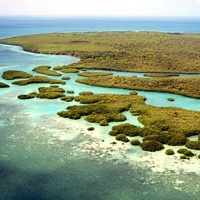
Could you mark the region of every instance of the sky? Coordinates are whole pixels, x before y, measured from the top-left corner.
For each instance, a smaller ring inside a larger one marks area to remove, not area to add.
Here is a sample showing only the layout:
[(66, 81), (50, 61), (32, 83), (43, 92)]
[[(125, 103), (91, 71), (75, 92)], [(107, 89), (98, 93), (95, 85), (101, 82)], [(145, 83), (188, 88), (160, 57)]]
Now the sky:
[(124, 16), (173, 16), (177, 17), (178, 16), (182, 17), (185, 16), (196, 17), (200, 17), (200, 0), (0, 0), (0, 15), (3, 16), (78, 16), (119, 16), (117, 17)]

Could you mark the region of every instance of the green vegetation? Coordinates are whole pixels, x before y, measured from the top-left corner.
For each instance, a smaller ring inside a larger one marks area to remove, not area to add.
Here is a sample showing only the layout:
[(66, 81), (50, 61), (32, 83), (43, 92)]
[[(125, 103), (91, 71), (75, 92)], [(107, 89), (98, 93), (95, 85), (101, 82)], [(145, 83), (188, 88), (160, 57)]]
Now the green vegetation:
[(119, 134), (123, 134), (130, 137), (137, 136), (141, 135), (142, 129), (142, 128), (136, 126), (129, 123), (126, 123), (122, 124), (115, 126), (112, 127), (112, 131), (108, 134), (115, 136)]
[(133, 139), (135, 140), (131, 140), (130, 144), (131, 142), (131, 145), (138, 146), (140, 145), (140, 141), (137, 139)]
[(173, 98), (168, 98), (167, 100), (172, 102), (176, 100)]
[[(61, 75), (53, 70), (59, 70), (64, 73), (79, 73), (78, 69), (84, 69), (79, 75), (89, 77), (82, 79), (78, 79), (77, 82), (91, 85), (107, 87), (123, 88), (133, 90), (139, 90), (165, 92), (175, 93), (195, 98), (200, 98), (200, 77), (173, 77), (180, 73), (200, 73), (200, 35), (185, 34), (175, 35), (165, 33), (143, 32), (105, 32), (101, 33), (90, 33), (46, 34), (24, 36), (1, 40), (0, 41), (4, 43), (21, 45), (26, 50), (41, 53), (71, 55), (80, 57), (82, 60), (69, 66), (55, 66), (51, 71), (49, 66), (42, 66), (35, 68), (38, 72), (50, 75), (54, 74)], [(25, 99), (37, 97), (50, 99), (55, 98), (60, 98), (64, 101), (72, 101), (73, 99), (85, 105), (77, 105), (66, 107), (68, 109), (57, 113), (62, 117), (74, 119), (80, 119), (83, 115), (88, 122), (98, 123), (102, 126), (107, 126), (109, 122), (116, 122), (126, 121), (123, 111), (129, 111), (135, 116), (139, 116), (138, 119), (144, 126), (144, 128), (138, 127), (128, 123), (124, 123), (113, 127), (109, 134), (118, 140), (126, 142), (130, 139), (126, 137), (143, 136), (143, 142), (132, 139), (131, 145), (140, 145), (143, 150), (148, 151), (157, 151), (164, 148), (163, 144), (167, 144), (173, 146), (186, 146), (187, 148), (200, 150), (200, 136), (198, 141), (190, 141), (188, 137), (200, 134), (200, 113), (196, 111), (190, 111), (172, 107), (166, 108), (161, 108), (145, 104), (146, 97), (136, 96), (137, 92), (133, 91), (128, 95), (100, 94), (94, 94), (91, 92), (81, 92), (78, 97), (65, 96), (63, 88), (54, 87), (44, 88), (39, 88), (39, 93), (32, 93), (25, 95), (21, 95), (17, 98)], [(14, 81), (13, 84), (23, 85), (34, 83), (65, 84), (65, 81), (52, 79), (42, 76), (33, 76), (28, 74), (29, 77), (22, 77), (21, 71), (11, 73), (11, 71), (2, 75), (12, 79), (17, 78), (29, 78), (26, 80)], [(112, 73), (87, 72), (85, 69), (102, 69), (120, 71), (145, 72), (147, 75), (156, 78), (143, 78), (119, 76), (111, 76)], [(190, 150), (184, 150), (181, 155), (182, 159), (187, 158), (193, 154)], [(172, 155), (172, 149), (166, 151), (166, 155)], [(62, 79), (68, 80), (68, 77), (62, 77)], [(74, 91), (67, 91), (67, 93), (74, 93)]]
[(189, 141), (191, 140), (187, 141), (186, 145), (185, 146), (190, 149), (199, 150), (200, 150), (200, 140), (196, 141)]
[(175, 74), (163, 73), (145, 73), (144, 76), (153, 77), (168, 77), (179, 76), (179, 74)]
[(128, 142), (129, 142), (129, 139), (125, 136), (127, 135), (121, 134), (119, 134), (115, 136), (115, 139), (119, 141)]
[(31, 99), (35, 97), (43, 99), (43, 98), (50, 99), (56, 99), (62, 97), (60, 98), (64, 98), (65, 97), (64, 92), (66, 91), (62, 88), (57, 87), (59, 86), (51, 86), (49, 87), (42, 87), (38, 88), (38, 94), (37, 92), (33, 92), (28, 94), (23, 94), (18, 96), (19, 99)]
[(178, 134), (161, 132), (160, 134), (156, 134), (148, 135), (143, 138), (144, 142), (146, 140), (155, 140), (161, 142), (163, 144), (167, 144), (173, 146), (180, 146), (185, 145), (187, 140), (186, 136), (182, 135), (183, 134)]
[[(165, 134), (170, 136), (171, 139), (169, 139), (170, 143), (174, 144), (177, 138), (171, 136), (175, 135), (180, 136), (180, 140), (181, 141), (177, 140), (177, 143), (181, 142), (179, 143), (185, 142), (185, 137), (189, 137), (195, 135), (199, 135), (200, 131), (200, 126), (199, 128), (200, 120), (200, 112), (196, 111), (191, 111), (172, 107), (168, 107), (168, 108), (163, 107), (161, 108), (144, 104), (138, 103), (135, 105), (133, 104), (130, 109), (131, 113), (140, 113), (139, 120), (143, 125), (144, 123), (145, 128), (143, 128), (143, 132), (144, 132), (143, 136), (148, 135), (160, 134), (161, 132), (165, 137)], [(146, 129), (147, 131), (144, 130)]]
[(185, 148), (182, 148), (177, 151), (177, 152), (186, 156), (190, 157), (194, 156), (194, 153), (191, 151)]
[(120, 71), (146, 72), (184, 73), (200, 73), (200, 50), (200, 35), (196, 34), (173, 34), (153, 32), (132, 32), (102, 32), (80, 33), (58, 33), (31, 35), (23, 36), (0, 40), (1, 43), (19, 45), (21, 45), (25, 50), (40, 53), (70, 55), (80, 57), (81, 61), (71, 65), (73, 67), (87, 69), (85, 68), (100, 69), (110, 69)]
[(59, 86), (51, 86), (49, 87), (41, 87), (37, 90), (40, 92), (36, 94), (36, 97), (39, 98), (54, 99), (60, 98), (61, 97), (65, 97), (64, 92), (65, 94), (65, 90), (62, 88), (57, 87)]
[(74, 91), (72, 90), (67, 90), (66, 92), (69, 94), (74, 94)]
[(94, 127), (88, 127), (87, 130), (89, 131), (93, 131), (94, 129)]
[[(85, 105), (76, 106), (72, 106), (68, 107), (66, 111), (62, 111), (57, 113), (62, 117), (70, 118), (74, 119), (78, 119), (82, 116), (86, 116), (85, 119), (86, 120), (93, 123), (98, 123), (101, 125), (108, 125), (109, 122), (114, 121), (123, 121), (127, 118), (121, 113), (130, 109), (130, 112), (134, 115), (139, 115), (139, 120), (145, 127), (143, 128), (135, 126), (129, 123), (123, 123), (112, 127), (112, 129), (108, 135), (115, 136), (122, 134), (129, 137), (139, 136), (143, 137), (143, 143), (146, 144), (145, 141), (153, 141), (158, 142), (163, 145), (163, 144), (167, 144), (173, 146), (190, 145), (191, 149), (191, 142), (187, 138), (193, 135), (199, 135), (200, 131), (200, 113), (197, 111), (190, 111), (182, 109), (171, 107), (167, 108), (163, 107), (161, 108), (148, 105), (145, 104), (145, 98), (140, 96), (130, 95), (99, 94), (93, 94), (89, 92), (85, 92), (79, 96), (75, 97), (75, 100)], [(157, 145), (158, 143), (154, 143)]]
[(84, 92), (80, 92), (79, 95), (93, 95), (93, 92), (89, 91), (82, 91)]
[(174, 155), (174, 153), (175, 153), (173, 149), (167, 149), (165, 153), (167, 155)]
[(154, 78), (140, 78), (136, 77), (116, 76), (112, 76), (106, 77), (108, 76), (100, 76), (102, 77), (95, 76), (97, 77), (92, 77), (80, 79), (75, 80), (79, 83), (86, 84), (94, 86), (98, 86), (114, 88), (120, 88), (134, 90), (154, 91), (161, 92), (166, 92), (178, 94), (190, 97), (196, 98), (200, 98), (200, 77), (176, 77)]
[(62, 117), (75, 119), (79, 119), (82, 116), (86, 116), (85, 120), (92, 122), (103, 124), (106, 122), (119, 121), (125, 121), (126, 117), (121, 112), (129, 110), (131, 106), (131, 102), (135, 102), (134, 101), (138, 102), (143, 101), (143, 97), (137, 97), (128, 95), (124, 95), (104, 94), (93, 94), (90, 92), (84, 92), (84, 95), (82, 92), (80, 96), (74, 98), (76, 99), (75, 100), (85, 104), (88, 104), (86, 105), (81, 105), (69, 106), (66, 111), (62, 111), (57, 113)]
[(68, 76), (64, 76), (63, 75), (62, 80), (70, 80), (70, 77)]
[(22, 100), (35, 98), (35, 94), (31, 93), (29, 94), (23, 94), (18, 96), (18, 98)]
[(66, 82), (61, 80), (51, 79), (47, 77), (43, 76), (33, 76), (29, 78), (30, 79), (16, 81), (12, 82), (13, 84), (20, 85), (26, 85), (31, 84), (42, 83), (57, 84), (64, 84), (62, 85), (66, 84)]
[(98, 123), (100, 124), (98, 125), (103, 126), (108, 126), (108, 124), (107, 120), (104, 119)]
[(184, 155), (180, 155), (180, 159), (188, 159), (188, 157)]
[(64, 73), (78, 73), (79, 71), (77, 69), (73, 68), (66, 67), (66, 68), (63, 67), (60, 71)]
[(17, 79), (30, 78), (32, 75), (26, 72), (22, 71), (13, 70), (9, 70), (4, 72), (3, 73), (2, 78), (6, 80), (12, 80)]
[(133, 95), (137, 95), (138, 93), (136, 91), (132, 91), (128, 94)]
[(2, 82), (0, 82), (0, 88), (5, 88), (10, 87), (10, 86)]
[(70, 102), (74, 100), (74, 96), (63, 96), (65, 97), (61, 97), (62, 102), (63, 101)]
[(106, 76), (113, 75), (113, 73), (105, 72), (82, 72), (80, 73), (79, 73), (76, 75), (88, 77), (103, 76)]
[(39, 66), (34, 68), (33, 67), (32, 71), (37, 71), (35, 72), (39, 73), (52, 76), (61, 76), (61, 74), (53, 70), (49, 70), (52, 68), (49, 66)]
[(145, 141), (140, 144), (141, 148), (145, 151), (155, 152), (156, 151), (162, 150), (164, 148), (162, 143), (159, 142), (154, 140), (147, 140)]

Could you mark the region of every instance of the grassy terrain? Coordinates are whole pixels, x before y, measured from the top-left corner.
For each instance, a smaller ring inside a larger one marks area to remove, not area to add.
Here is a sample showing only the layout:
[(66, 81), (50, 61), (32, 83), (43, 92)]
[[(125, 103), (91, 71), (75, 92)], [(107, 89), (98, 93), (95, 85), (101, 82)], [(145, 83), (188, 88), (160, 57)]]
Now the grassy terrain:
[(23, 71), (13, 70), (7, 70), (9, 71), (4, 71), (2, 75), (2, 78), (6, 80), (23, 79), (21, 78), (30, 78), (32, 75), (28, 73)]
[(40, 53), (70, 55), (80, 57), (81, 61), (72, 65), (77, 68), (107, 69), (138, 72), (157, 72), (180, 73), (200, 73), (200, 35), (196, 34), (174, 34), (151, 32), (94, 32), (90, 33), (62, 33), (44, 34), (23, 36), (0, 40), (1, 43), (18, 45), (23, 46), (24, 50)]
[(32, 71), (37, 71), (35, 72), (39, 73), (52, 76), (61, 76), (61, 74), (53, 70), (49, 70), (52, 68), (49, 66), (39, 66), (34, 68), (33, 67)]
[(145, 73), (144, 76), (151, 77), (167, 77), (180, 76), (178, 74), (174, 74), (164, 73)]
[(42, 83), (57, 84), (64, 84), (62, 85), (66, 84), (66, 82), (61, 80), (52, 79), (44, 76), (31, 76), (31, 77), (25, 80), (23, 80), (13, 81), (12, 84), (19, 85), (26, 85), (31, 84)]
[(95, 77), (91, 77), (82, 79), (78, 79), (76, 80), (77, 82), (90, 85), (106, 87), (119, 88), (138, 90), (153, 91), (164, 92), (168, 92), (182, 95), (195, 98), (200, 98), (200, 77), (175, 77), (153, 78), (139, 78), (135, 77), (115, 76)]
[(77, 75), (87, 77), (100, 76), (104, 76), (113, 75), (113, 73), (105, 72), (80, 72), (82, 73), (78, 73)]
[(36, 97), (42, 99), (55, 99), (65, 97), (64, 92), (65, 94), (65, 90), (62, 88), (57, 87), (59, 86), (52, 86), (48, 87), (42, 87), (38, 88), (38, 93), (36, 92), (31, 93), (27, 94), (23, 94), (18, 96), (19, 99), (23, 99), (23, 100), (27, 99), (31, 99)]

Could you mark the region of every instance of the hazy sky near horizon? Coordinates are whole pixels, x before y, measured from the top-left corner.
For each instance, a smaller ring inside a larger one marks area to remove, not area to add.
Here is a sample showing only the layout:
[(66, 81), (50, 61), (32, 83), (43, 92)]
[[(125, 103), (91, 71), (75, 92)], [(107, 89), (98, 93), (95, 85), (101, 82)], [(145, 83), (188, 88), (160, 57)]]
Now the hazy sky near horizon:
[(10, 15), (27, 16), (189, 16), (200, 17), (200, 0), (0, 0), (0, 15), (12, 16)]

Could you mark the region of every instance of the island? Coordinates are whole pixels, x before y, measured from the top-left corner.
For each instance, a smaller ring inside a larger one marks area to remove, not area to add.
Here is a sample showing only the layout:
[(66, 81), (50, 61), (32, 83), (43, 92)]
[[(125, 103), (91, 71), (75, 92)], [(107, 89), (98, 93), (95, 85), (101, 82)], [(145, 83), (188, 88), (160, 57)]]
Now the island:
[[(140, 146), (143, 150), (152, 152), (164, 149), (166, 145), (170, 146), (165, 153), (170, 156), (174, 154), (173, 146), (180, 146), (179, 152), (181, 159), (188, 159), (196, 154), (187, 149), (200, 150), (200, 112), (196, 111), (186, 110), (174, 107), (158, 107), (145, 104), (146, 97), (138, 96), (137, 90), (164, 92), (177, 94), (193, 98), (200, 99), (200, 35), (194, 34), (175, 34), (151, 32), (102, 32), (80, 33), (61, 33), (43, 34), (22, 36), (5, 39), (0, 40), (1, 43), (22, 46), (24, 50), (32, 52), (39, 53), (62, 55), (69, 55), (79, 57), (80, 61), (67, 66), (39, 66), (34, 68), (33, 71), (45, 75), (61, 77), (64, 80), (51, 79), (45, 76), (34, 76), (21, 71), (5, 71), (2, 77), (7, 80), (11, 80), (20, 78), (24, 80), (14, 80), (11, 84), (22, 85), (39, 83), (60, 84), (64, 85), (70, 79), (70, 75), (65, 77), (65, 73), (77, 73), (77, 75), (85, 77), (75, 80), (79, 83), (103, 87), (129, 89), (130, 93), (126, 95), (112, 94), (94, 94), (89, 91), (84, 91), (76, 96), (69, 96), (65, 93), (71, 94), (75, 91), (66, 91), (57, 85), (52, 85), (49, 87), (40, 87), (37, 92), (19, 95), (18, 98), (23, 100), (35, 98), (58, 99), (68, 102), (78, 101), (82, 105), (75, 105), (69, 106), (64, 110), (57, 113), (60, 117), (78, 120), (83, 116), (89, 123), (97, 123), (101, 126), (108, 126), (110, 122), (120, 122), (118, 126), (113, 126), (108, 134), (113, 137), (118, 141), (125, 143), (129, 142), (134, 146)], [(145, 74), (148, 78), (120, 76), (121, 75), (113, 75), (113, 71), (140, 72)], [(129, 112), (134, 116), (138, 116), (138, 120), (145, 126), (143, 127), (136, 126), (130, 123), (126, 123), (126, 117), (123, 112)], [(188, 74), (195, 74), (198, 76), (184, 77), (179, 77), (181, 73)], [(198, 141), (189, 140), (191, 136), (198, 136)], [(89, 71), (94, 69), (103, 70), (107, 70), (107, 72), (99, 72)], [(89, 127), (88, 130), (95, 131), (93, 128)], [(169, 98), (168, 101), (174, 101), (174, 99)], [(134, 137), (141, 137), (141, 141)]]

